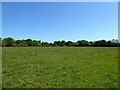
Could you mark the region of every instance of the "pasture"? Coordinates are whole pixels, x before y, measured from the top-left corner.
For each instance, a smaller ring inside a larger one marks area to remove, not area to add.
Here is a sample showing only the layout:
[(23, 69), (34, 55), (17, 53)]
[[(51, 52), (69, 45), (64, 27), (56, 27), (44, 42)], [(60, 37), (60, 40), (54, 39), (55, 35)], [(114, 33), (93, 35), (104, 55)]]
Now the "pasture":
[(6, 48), (2, 48), (2, 78), (3, 88), (117, 88), (118, 86), (118, 48), (100, 47), (9, 47), (11, 48), (4, 47)]

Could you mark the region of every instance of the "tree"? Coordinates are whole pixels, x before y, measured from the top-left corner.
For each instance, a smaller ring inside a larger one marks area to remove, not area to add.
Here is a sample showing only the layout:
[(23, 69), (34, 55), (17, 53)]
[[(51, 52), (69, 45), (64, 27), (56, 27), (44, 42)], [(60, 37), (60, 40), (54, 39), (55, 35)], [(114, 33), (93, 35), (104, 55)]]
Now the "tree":
[(90, 41), (89, 44), (90, 46), (94, 46), (94, 42)]
[(67, 41), (65, 45), (69, 46), (73, 46), (73, 42), (71, 41)]
[(73, 46), (79, 46), (79, 43), (77, 42), (73, 42)]
[(120, 44), (118, 39), (113, 39), (111, 40), (112, 46), (117, 46), (118, 48), (119, 44)]
[(95, 41), (95, 46), (106, 46), (107, 44), (106, 40), (97, 40), (99, 41)]
[(80, 40), (76, 42), (68, 41), (67, 42), (63, 40), (61, 41), (54, 41), (54, 43), (42, 42), (41, 44), (41, 41), (34, 40), (30, 39), (22, 40), (15, 40), (12, 38), (11, 37), (5, 38), (2, 40), (1, 36), (0, 39), (0, 46), (1, 46), (5, 47), (3, 46), (9, 47), (14, 46), (23, 47), (38, 46), (48, 47), (49, 46), (99, 46), (106, 47), (104, 46), (111, 47), (119, 47), (120, 45), (120, 41), (119, 43), (118, 39), (113, 39), (108, 41), (104, 40), (99, 40), (92, 42), (94, 41), (90, 41), (90, 42), (86, 40)]
[(22, 46), (24, 47), (28, 47), (28, 45), (26, 41), (27, 40), (22, 40)]
[(9, 37), (8, 38), (4, 38), (3, 41), (3, 45), (7, 46), (8, 47), (15, 46), (16, 44), (14, 39)]
[(89, 42), (85, 40), (80, 40), (82, 41), (78, 41), (79, 46), (88, 46), (89, 44)]
[(107, 42), (107, 46), (113, 46), (113, 44), (110, 40), (108, 41)]
[(23, 46), (23, 44), (22, 40), (17, 40), (15, 41), (17, 45), (15, 45), (19, 47)]
[(47, 42), (43, 42), (40, 44), (44, 47), (48, 47), (49, 45), (49, 43)]
[(0, 48), (2, 45), (2, 38), (0, 36)]
[(41, 41), (33, 40), (33, 46), (41, 46)]
[(61, 46), (61, 41), (54, 41), (54, 44), (52, 45), (57, 46)]
[(42, 45), (41, 46), (41, 41), (39, 39), (38, 44), (38, 46), (41, 47)]
[(51, 43), (49, 43), (49, 46), (53, 46), (53, 44)]
[(65, 46), (65, 42), (66, 43), (63, 39), (60, 44), (60, 46)]
[(26, 39), (26, 42), (28, 46), (33, 46), (33, 43), (31, 39)]

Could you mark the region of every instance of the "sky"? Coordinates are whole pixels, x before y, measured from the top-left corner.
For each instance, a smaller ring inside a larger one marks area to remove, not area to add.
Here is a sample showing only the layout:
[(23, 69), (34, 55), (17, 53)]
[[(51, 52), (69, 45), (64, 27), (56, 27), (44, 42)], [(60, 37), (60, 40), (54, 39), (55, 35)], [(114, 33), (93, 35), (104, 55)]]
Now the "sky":
[(32, 39), (44, 41), (51, 42), (58, 40), (73, 41), (83, 40), (94, 41), (103, 39), (107, 40), (116, 39), (118, 38), (118, 3), (116, 2), (67, 2), (19, 2), (3, 2), (2, 5), (2, 38), (11, 37), (15, 39), (26, 39), (30, 38)]

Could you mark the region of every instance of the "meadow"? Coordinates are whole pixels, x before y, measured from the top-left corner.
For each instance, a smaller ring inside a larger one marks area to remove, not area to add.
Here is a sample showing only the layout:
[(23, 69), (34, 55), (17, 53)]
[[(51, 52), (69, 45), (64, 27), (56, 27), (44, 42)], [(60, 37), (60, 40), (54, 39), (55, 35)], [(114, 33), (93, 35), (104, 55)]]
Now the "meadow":
[(2, 84), (3, 88), (117, 88), (118, 86), (118, 48), (110, 47), (6, 47), (2, 48)]

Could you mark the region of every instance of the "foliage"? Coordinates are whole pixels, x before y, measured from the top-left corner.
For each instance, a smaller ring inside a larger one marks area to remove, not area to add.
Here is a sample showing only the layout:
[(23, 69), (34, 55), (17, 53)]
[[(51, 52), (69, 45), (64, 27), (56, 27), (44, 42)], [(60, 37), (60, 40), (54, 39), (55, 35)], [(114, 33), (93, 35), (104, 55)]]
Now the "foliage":
[[(38, 46), (36, 47), (41, 47), (56, 46), (77, 46), (75, 47), (82, 46), (90, 46), (105, 47), (118, 47), (120, 44), (118, 40), (116, 39), (117, 40), (113, 39), (108, 41), (104, 40), (100, 40), (96, 41), (92, 42), (94, 41), (80, 40), (76, 41), (78, 42), (66, 41), (65, 40), (59, 41), (54, 41), (54, 43), (42, 42), (39, 40), (25, 39), (27, 40), (14, 40), (13, 38), (7, 37), (9, 38), (4, 38), (3, 41), (0, 37), (0, 41), (1, 42), (2, 42), (2, 47), (3, 46), (4, 48), (5, 46), (8, 47), (16, 47), (14, 46), (19, 47), (31, 47), (32, 46), (33, 47)], [(0, 46), (1, 44), (1, 43), (0, 43)]]
[(49, 43), (47, 42), (43, 42), (40, 44), (44, 47), (48, 47), (49, 45)]
[(2, 38), (0, 36), (0, 48), (2, 45)]
[(6, 38), (4, 38), (3, 41), (3, 45), (8, 46), (6, 47), (14, 46), (16, 44), (14, 39), (10, 37)]

